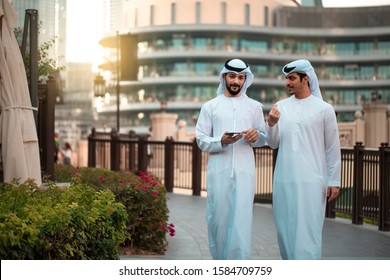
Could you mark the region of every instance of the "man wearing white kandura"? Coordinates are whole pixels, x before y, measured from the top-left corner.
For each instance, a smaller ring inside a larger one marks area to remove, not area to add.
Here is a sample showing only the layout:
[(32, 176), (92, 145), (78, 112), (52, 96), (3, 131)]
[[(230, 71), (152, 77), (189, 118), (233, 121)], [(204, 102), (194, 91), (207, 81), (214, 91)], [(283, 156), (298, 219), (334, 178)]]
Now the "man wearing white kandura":
[(268, 138), (267, 143), (273, 148), (278, 148), (278, 152), (273, 182), (273, 208), (280, 253), (283, 259), (321, 259), (322, 249), (322, 232), (325, 216), (326, 201), (336, 199), (339, 193), (341, 166), (341, 155), (338, 129), (335, 112), (332, 106), (322, 99), (317, 77), (310, 62), (301, 58), (286, 65), (281, 69), (286, 79), (286, 86), (291, 96), (273, 105), (266, 126)]
[(201, 150), (209, 153), (207, 172), (207, 207), (206, 212), (207, 218), (209, 248), (214, 259), (250, 259), (251, 253), (253, 207), (256, 180), (253, 147), (258, 147), (265, 144), (265, 123), (261, 103), (250, 98), (246, 94), (247, 88), (253, 83), (253, 75), (248, 65), (240, 59), (231, 59), (226, 62), (220, 74), (220, 84), (215, 98), (205, 103), (202, 107), (196, 127), (196, 138), (198, 146)]

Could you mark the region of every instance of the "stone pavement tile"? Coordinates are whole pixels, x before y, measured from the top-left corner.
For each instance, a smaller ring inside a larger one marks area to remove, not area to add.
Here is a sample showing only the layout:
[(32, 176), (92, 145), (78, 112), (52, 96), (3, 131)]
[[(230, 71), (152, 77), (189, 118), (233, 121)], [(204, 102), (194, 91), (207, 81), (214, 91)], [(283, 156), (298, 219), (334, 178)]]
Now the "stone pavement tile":
[(164, 259), (181, 259), (185, 260), (194, 259), (202, 259), (200, 248), (194, 236), (179, 223), (175, 223), (176, 234), (172, 238), (170, 235), (167, 239), (168, 243), (167, 249), (164, 256)]
[(347, 259), (351, 260), (356, 259), (364, 259), (368, 260), (383, 259), (390, 259), (390, 232), (379, 231), (376, 226), (366, 224), (362, 225), (353, 225), (350, 220), (337, 218), (335, 219), (325, 219), (323, 238), (323, 259)]
[[(152, 256), (148, 258), (175, 260), (212, 260), (208, 246), (207, 229), (205, 216), (206, 206), (206, 200), (204, 196), (195, 196), (184, 194), (168, 193), (169, 222), (175, 224), (176, 234), (174, 237), (168, 237), (169, 244), (166, 252), (164, 256)], [(390, 260), (390, 232), (383, 232), (378, 230), (377, 227), (370, 225), (353, 225), (350, 220), (335, 218), (337, 219), (326, 219), (324, 224), (323, 245), (323, 260), (375, 260), (380, 259)], [(252, 248), (252, 259), (281, 260), (277, 241), (275, 224), (273, 218), (273, 214), (271, 205), (265, 204), (254, 204)], [(130, 256), (124, 259), (138, 258)]]

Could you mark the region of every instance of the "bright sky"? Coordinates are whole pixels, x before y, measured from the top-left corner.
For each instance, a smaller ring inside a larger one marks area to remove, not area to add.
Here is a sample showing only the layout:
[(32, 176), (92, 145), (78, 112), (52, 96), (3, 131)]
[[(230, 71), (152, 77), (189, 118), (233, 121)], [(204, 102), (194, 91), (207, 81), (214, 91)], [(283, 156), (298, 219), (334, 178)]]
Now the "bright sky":
[(101, 59), (102, 55), (101, 48), (98, 42), (103, 36), (102, 25), (102, 0), (67, 0), (67, 49), (66, 56), (68, 62), (87, 62), (98, 63)]
[[(102, 31), (102, 17), (101, 13), (102, 9), (102, 0), (67, 0), (68, 17), (67, 26), (67, 62), (89, 62), (97, 64), (102, 60), (103, 52), (98, 42), (104, 35)], [(324, 7), (372, 6), (385, 5), (390, 5), (390, 0), (323, 0)]]

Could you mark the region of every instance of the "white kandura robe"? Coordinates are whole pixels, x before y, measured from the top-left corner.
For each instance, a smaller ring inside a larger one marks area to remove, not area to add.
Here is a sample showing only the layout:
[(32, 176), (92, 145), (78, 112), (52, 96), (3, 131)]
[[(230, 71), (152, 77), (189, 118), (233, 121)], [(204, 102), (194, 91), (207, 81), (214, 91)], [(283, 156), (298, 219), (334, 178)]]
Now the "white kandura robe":
[(335, 113), (331, 105), (312, 95), (304, 99), (297, 99), (294, 95), (289, 98), (278, 102), (277, 106), (280, 113), (280, 119), (277, 125), (271, 128), (267, 124), (266, 128), (270, 139), (267, 139), (268, 144), (273, 148), (279, 147), (273, 182), (273, 210), (277, 231), (278, 241), (281, 255), (283, 259), (320, 259), (322, 250), (322, 231), (325, 216), (327, 186), (340, 186), (340, 149), (338, 129)]
[[(198, 146), (201, 150), (209, 153), (207, 172), (207, 202), (206, 217), (208, 228), (208, 238), (212, 259), (249, 259), (251, 255), (253, 206), (255, 187), (255, 163), (253, 146), (261, 146), (265, 144), (265, 125), (262, 104), (246, 96), (234, 97), (228, 97), (220, 95), (205, 103), (202, 107), (196, 127), (196, 137)], [(254, 127), (259, 133), (259, 139), (255, 142), (250, 144), (246, 142), (243, 137), (235, 143), (222, 146), (221, 139), (224, 132), (228, 131), (240, 132)]]

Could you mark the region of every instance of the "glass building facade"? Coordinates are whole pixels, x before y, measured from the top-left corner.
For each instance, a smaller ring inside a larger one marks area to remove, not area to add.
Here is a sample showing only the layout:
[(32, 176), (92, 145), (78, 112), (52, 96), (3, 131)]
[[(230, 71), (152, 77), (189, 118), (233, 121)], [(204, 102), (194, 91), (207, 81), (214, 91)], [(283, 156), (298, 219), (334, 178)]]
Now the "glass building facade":
[(66, 52), (65, 48), (66, 36), (66, 0), (12, 0), (11, 3), (17, 14), (16, 22), (14, 28), (19, 28), (23, 30), (25, 23), (25, 16), (26, 10), (32, 9), (38, 11), (38, 23), (39, 29), (38, 36), (39, 45), (50, 41), (56, 37), (57, 43), (52, 46), (49, 51), (50, 56), (58, 60), (58, 65), (66, 65), (64, 60)]
[[(274, 102), (287, 97), (284, 78), (281, 72), (282, 66), (295, 59), (306, 58), (311, 61), (316, 71), (324, 100), (334, 105), (339, 121), (353, 121), (356, 110), (361, 110), (362, 103), (370, 99), (373, 91), (390, 105), (390, 25), (385, 18), (365, 26), (359, 26), (368, 17), (376, 17), (390, 12), (390, 6), (368, 8), (368, 16), (362, 17), (362, 8), (332, 9), (318, 7), (310, 8), (298, 6), (294, 1), (247, 1), (243, 3), (236, 1), (134, 1), (129, 1), (125, 11), (125, 20), (128, 24), (125, 32), (121, 32), (120, 36), (133, 36), (137, 41), (137, 76), (135, 80), (121, 81), (121, 127), (149, 127), (149, 114), (159, 110), (161, 100), (167, 101), (168, 111), (178, 113), (179, 119), (185, 120), (190, 127), (195, 125), (202, 104), (215, 96), (219, 81), (218, 75), (225, 60), (236, 57), (241, 58), (249, 64), (255, 76), (254, 84), (248, 89), (248, 95), (262, 103), (266, 114)], [(100, 107), (100, 114), (115, 123), (115, 99)], [(325, 19), (328, 13), (330, 18), (335, 12), (351, 19), (342, 26), (336, 26)], [(102, 40), (102, 45), (112, 46), (113, 36), (108, 36)], [(309, 27), (301, 27), (301, 15), (308, 15), (306, 23)], [(322, 18), (311, 24), (309, 19)], [(121, 63), (133, 63), (122, 58)], [(182, 15), (183, 11), (189, 11), (186, 16)], [(232, 17), (231, 10), (236, 11)]]

